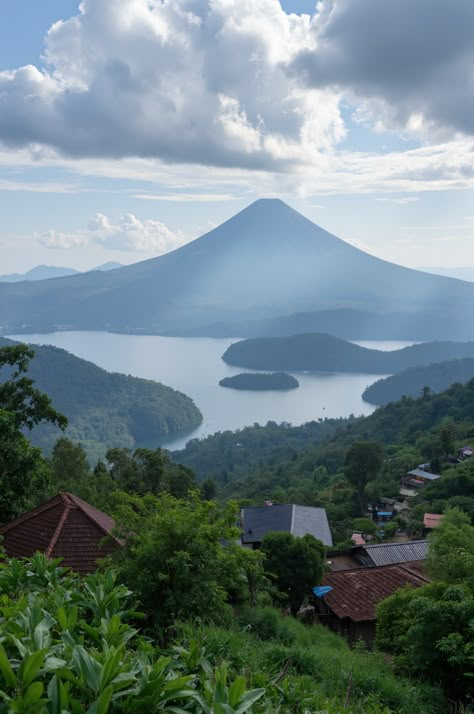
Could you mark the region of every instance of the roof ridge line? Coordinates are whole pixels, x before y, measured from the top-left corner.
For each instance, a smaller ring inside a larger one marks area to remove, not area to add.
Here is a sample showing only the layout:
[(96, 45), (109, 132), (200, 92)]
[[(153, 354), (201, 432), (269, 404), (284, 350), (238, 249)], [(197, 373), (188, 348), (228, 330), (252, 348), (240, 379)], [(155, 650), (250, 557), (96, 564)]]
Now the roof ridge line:
[[(101, 509), (97, 509), (73, 494), (69, 493), (68, 495), (72, 497), (73, 504), (77, 508), (95, 525), (107, 536), (111, 537), (118, 543), (120, 543), (119, 539), (115, 536), (95, 518), (93, 516), (82, 504), (86, 504), (88, 507), (98, 511)], [(102, 512), (103, 513), (114, 521), (115, 526), (115, 519)]]
[(376, 543), (370, 543), (363, 547), (373, 548), (377, 547), (402, 546), (413, 545), (419, 543), (428, 543), (427, 539), (419, 539), (414, 541), (402, 542), (398, 542)]
[(45, 553), (46, 557), (50, 558), (53, 550), (58, 540), (62, 530), (64, 524), (72, 508), (72, 506), (66, 503), (64, 510), (58, 523), (49, 545)]

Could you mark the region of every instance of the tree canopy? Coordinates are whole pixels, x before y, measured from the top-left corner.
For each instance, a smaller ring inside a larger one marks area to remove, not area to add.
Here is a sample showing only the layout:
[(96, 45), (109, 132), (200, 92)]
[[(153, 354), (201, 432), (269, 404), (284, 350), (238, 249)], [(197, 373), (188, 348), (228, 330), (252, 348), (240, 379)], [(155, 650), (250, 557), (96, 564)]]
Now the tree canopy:
[(32, 499), (44, 490), (49, 477), (48, 469), (39, 449), (31, 446), (23, 432), (41, 423), (55, 424), (64, 430), (67, 424), (67, 418), (54, 408), (49, 397), (34, 387), (34, 381), (27, 376), (29, 362), (35, 354), (27, 345), (20, 344), (0, 348), (0, 522), (8, 521), (18, 515), (27, 508)]

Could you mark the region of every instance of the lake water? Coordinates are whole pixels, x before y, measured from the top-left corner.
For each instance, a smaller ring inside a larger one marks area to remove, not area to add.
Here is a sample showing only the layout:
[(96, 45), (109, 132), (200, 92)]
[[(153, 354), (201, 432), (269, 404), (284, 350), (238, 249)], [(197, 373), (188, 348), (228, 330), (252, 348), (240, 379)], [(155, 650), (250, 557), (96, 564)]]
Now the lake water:
[[(129, 335), (84, 331), (80, 332), (60, 332), (47, 334), (13, 335), (9, 337), (35, 344), (47, 344), (63, 348), (77, 356), (91, 361), (107, 370), (155, 380), (185, 393), (193, 399), (203, 414), (203, 423), (192, 432), (174, 437), (161, 445), (171, 449), (182, 449), (188, 439), (205, 436), (219, 431), (234, 430), (256, 423), (264, 425), (267, 421), (288, 422), (297, 425), (320, 418), (370, 414), (375, 408), (362, 400), (361, 395), (366, 387), (383, 375), (293, 373), (300, 383), (300, 388), (287, 391), (264, 392), (242, 391), (221, 387), (217, 384), (221, 379), (247, 370), (226, 365), (220, 357), (235, 339), (189, 338)], [(364, 342), (359, 344), (377, 349), (392, 350), (412, 344), (408, 342)]]

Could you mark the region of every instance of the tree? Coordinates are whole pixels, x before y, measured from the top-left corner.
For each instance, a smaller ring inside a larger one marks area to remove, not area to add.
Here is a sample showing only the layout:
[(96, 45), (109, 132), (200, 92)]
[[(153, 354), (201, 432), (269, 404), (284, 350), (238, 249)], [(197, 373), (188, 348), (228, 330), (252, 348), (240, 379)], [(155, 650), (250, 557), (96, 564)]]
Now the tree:
[(50, 475), (40, 449), (32, 447), (22, 432), (44, 422), (55, 424), (64, 430), (67, 424), (67, 418), (53, 407), (49, 397), (35, 388), (33, 381), (26, 376), (29, 362), (35, 354), (26, 344), (15, 345), (0, 348), (0, 522), (5, 522), (17, 516), (35, 502), (43, 493)]
[(377, 631), (376, 644), (381, 649), (395, 655), (395, 662), (399, 669), (416, 677), (425, 678), (435, 683), (441, 683), (447, 694), (451, 699), (466, 700), (474, 693), (474, 679), (467, 678), (466, 674), (474, 674), (471, 656), (472, 632), (470, 625), (474, 617), (474, 599), (472, 590), (465, 584), (454, 584), (436, 583), (417, 589), (404, 588), (382, 602), (377, 609)]
[(150, 495), (143, 497), (120, 494), (115, 517), (125, 544), (114, 556), (123, 580), (136, 591), (151, 623), (163, 637), (168, 627), (178, 621), (198, 618), (204, 621), (223, 621), (230, 614), (228, 606), (229, 593), (240, 589), (250, 575), (252, 582), (258, 580), (253, 558), (248, 569), (244, 566), (245, 550), (234, 544), (239, 534), (237, 527), (238, 509), (232, 501), (222, 508), (213, 501), (203, 501), (196, 492), (183, 501), (163, 492), (158, 498)]
[(358, 501), (359, 511), (361, 515), (366, 511), (366, 498), (365, 489), (367, 484), (376, 478), (383, 464), (383, 452), (381, 448), (377, 443), (360, 441), (352, 444), (346, 455), (344, 466), (344, 473), (348, 482), (352, 485), (356, 493)]
[(163, 491), (167, 491), (177, 498), (182, 498), (197, 486), (194, 472), (188, 467), (173, 463), (165, 450), (158, 448), (153, 450), (144, 448), (137, 449), (132, 453), (126, 449), (114, 448), (107, 451), (106, 458), (110, 466), (110, 474), (116, 485), (116, 489), (141, 495), (149, 493), (156, 495)]
[(264, 564), (265, 570), (269, 575), (273, 575), (275, 584), (279, 592), (287, 596), (292, 615), (296, 615), (305, 599), (311, 592), (311, 588), (319, 584), (324, 571), (326, 550), (322, 542), (308, 534), (300, 538), (295, 537), (290, 533), (275, 532), (266, 534), (262, 543), (262, 551), (265, 557)]
[(448, 508), (440, 523), (430, 536), (427, 563), (427, 570), (433, 580), (454, 583), (463, 582), (474, 575), (474, 528), (470, 523), (470, 517), (459, 508)]
[(369, 518), (362, 517), (354, 519), (352, 524), (354, 531), (361, 533), (365, 540), (369, 540), (369, 536), (374, 537), (377, 532), (377, 526), (375, 522)]

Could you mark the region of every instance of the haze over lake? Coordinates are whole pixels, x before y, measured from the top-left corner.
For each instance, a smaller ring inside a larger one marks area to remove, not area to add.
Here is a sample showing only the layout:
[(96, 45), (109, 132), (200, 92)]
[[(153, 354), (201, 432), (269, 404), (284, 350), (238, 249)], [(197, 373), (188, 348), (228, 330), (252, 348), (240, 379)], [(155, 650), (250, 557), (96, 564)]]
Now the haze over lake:
[[(299, 389), (281, 392), (257, 392), (226, 389), (218, 385), (219, 380), (246, 370), (226, 365), (220, 357), (235, 339), (199, 338), (177, 338), (157, 336), (139, 336), (101, 332), (78, 332), (59, 332), (47, 334), (11, 335), (10, 338), (37, 344), (48, 344), (63, 348), (108, 370), (155, 380), (181, 391), (191, 396), (204, 415), (203, 424), (193, 431), (162, 444), (171, 449), (182, 449), (188, 439), (205, 436), (219, 431), (235, 430), (254, 423), (264, 424), (268, 421), (287, 422), (297, 425), (320, 418), (370, 414), (375, 408), (361, 399), (363, 390), (383, 375), (365, 374), (330, 374), (294, 373), (300, 384)], [(407, 346), (410, 342), (364, 342), (362, 346), (391, 350)]]

